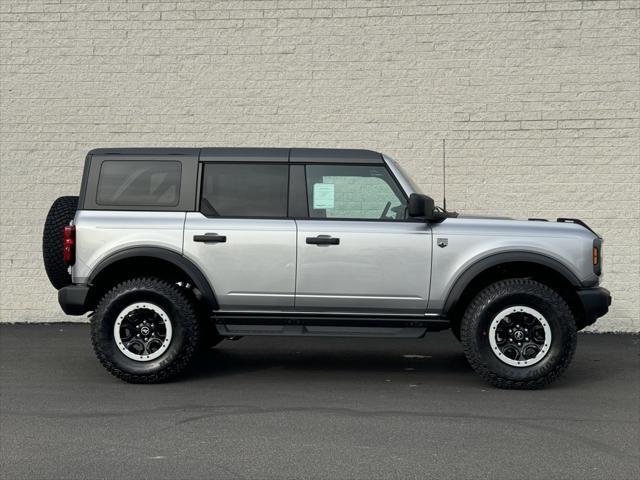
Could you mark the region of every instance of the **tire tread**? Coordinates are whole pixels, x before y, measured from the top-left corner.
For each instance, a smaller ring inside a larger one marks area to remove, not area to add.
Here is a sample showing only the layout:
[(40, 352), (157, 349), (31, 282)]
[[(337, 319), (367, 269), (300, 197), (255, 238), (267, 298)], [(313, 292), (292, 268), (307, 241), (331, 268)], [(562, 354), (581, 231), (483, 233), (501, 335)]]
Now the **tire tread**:
[[(113, 375), (128, 383), (145, 384), (162, 383), (174, 379), (190, 366), (200, 350), (200, 325), (193, 302), (176, 286), (164, 280), (152, 277), (141, 277), (124, 281), (111, 288), (99, 301), (91, 322), (91, 336), (93, 348), (100, 363)], [(182, 326), (185, 330), (185, 342), (178, 355), (173, 361), (159, 370), (148, 374), (132, 374), (118, 367), (103, 350), (97, 341), (97, 329), (105, 311), (109, 305), (123, 295), (134, 292), (139, 288), (152, 289), (163, 295), (180, 310), (183, 318)]]
[(74, 218), (78, 205), (79, 200), (77, 196), (64, 196), (56, 199), (51, 206), (46, 218), (43, 232), (42, 245), (43, 260), (46, 273), (52, 285), (58, 290), (72, 283), (72, 278), (68, 271), (68, 266), (64, 263), (63, 254), (63, 230), (70, 222)]
[(546, 285), (527, 278), (515, 278), (496, 282), (483, 289), (469, 304), (464, 314), (461, 324), (461, 335), (464, 352), (472, 368), (484, 379), (489, 383), (499, 388), (506, 389), (523, 389), (527, 390), (540, 389), (551, 383), (561, 375), (570, 363), (575, 351), (577, 336), (575, 325), (573, 321), (564, 326), (567, 334), (563, 338), (562, 355), (558, 361), (550, 365), (540, 374), (535, 378), (527, 380), (514, 380), (500, 375), (490, 370), (472, 341), (472, 336), (476, 334), (474, 317), (481, 314), (487, 306), (498, 298), (515, 292), (544, 297), (558, 314), (561, 319), (573, 319), (570, 308), (561, 296), (555, 291)]

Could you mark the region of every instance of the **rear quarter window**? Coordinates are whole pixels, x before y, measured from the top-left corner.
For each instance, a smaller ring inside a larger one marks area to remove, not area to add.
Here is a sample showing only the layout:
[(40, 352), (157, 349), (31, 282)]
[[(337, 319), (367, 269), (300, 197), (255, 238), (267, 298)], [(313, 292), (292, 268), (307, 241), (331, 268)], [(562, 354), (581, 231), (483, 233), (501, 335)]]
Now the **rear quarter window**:
[(172, 207), (178, 205), (180, 197), (181, 169), (181, 163), (176, 161), (134, 160), (130, 161), (120, 160), (102, 162), (97, 187), (96, 204), (106, 206), (161, 206)]

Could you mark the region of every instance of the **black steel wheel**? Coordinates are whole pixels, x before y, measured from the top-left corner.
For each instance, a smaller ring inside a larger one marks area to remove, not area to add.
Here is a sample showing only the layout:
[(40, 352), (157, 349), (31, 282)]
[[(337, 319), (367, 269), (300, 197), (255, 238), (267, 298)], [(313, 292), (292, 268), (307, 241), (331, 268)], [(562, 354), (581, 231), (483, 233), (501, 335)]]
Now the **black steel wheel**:
[(200, 348), (201, 338), (201, 327), (194, 303), (177, 285), (155, 278), (138, 278), (121, 283), (105, 294), (99, 303), (91, 320), (92, 341), (97, 357), (106, 369), (118, 378), (131, 383), (158, 383), (175, 378), (191, 364)]
[(465, 312), (461, 326), (461, 339), (467, 359), (476, 372), (489, 383), (500, 388), (523, 389), (540, 389), (554, 380), (568, 367), (575, 351), (577, 338), (575, 321), (569, 307), (562, 297), (550, 287), (530, 279), (509, 279), (497, 282), (485, 288), (471, 301)]

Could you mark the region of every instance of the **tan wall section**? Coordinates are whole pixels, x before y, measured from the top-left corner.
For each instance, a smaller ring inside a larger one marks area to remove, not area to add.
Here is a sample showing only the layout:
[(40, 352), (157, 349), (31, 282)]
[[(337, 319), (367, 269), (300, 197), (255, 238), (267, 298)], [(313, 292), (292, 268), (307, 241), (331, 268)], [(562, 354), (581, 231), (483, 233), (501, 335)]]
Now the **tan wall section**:
[(401, 162), (423, 188), (439, 200), (441, 193), (441, 138), (448, 138), (448, 206), (459, 211), (522, 217), (579, 217), (605, 236), (605, 286), (613, 291), (614, 303), (610, 314), (597, 324), (600, 330), (640, 331), (639, 1), (507, 1), (327, 0), (132, 2), (2, 1), (0, 8), (1, 65), (1, 320), (6, 322), (71, 320), (62, 314), (41, 266), (40, 235), (46, 211), (57, 195), (77, 194), (85, 151), (98, 146), (315, 146), (368, 148), (383, 151)]

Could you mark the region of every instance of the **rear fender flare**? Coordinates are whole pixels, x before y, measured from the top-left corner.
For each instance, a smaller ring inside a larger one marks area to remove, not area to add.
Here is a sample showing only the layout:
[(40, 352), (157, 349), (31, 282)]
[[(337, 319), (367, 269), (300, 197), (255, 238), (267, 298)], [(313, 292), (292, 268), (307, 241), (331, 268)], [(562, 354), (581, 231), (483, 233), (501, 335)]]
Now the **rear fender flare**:
[(198, 267), (193, 262), (177, 252), (168, 249), (157, 247), (132, 247), (113, 253), (99, 263), (93, 270), (88, 279), (88, 283), (92, 284), (95, 279), (108, 267), (120, 261), (131, 258), (154, 258), (169, 262), (186, 273), (192, 280), (195, 287), (199, 290), (206, 305), (213, 309), (217, 309), (218, 305), (214, 291), (206, 277)]

